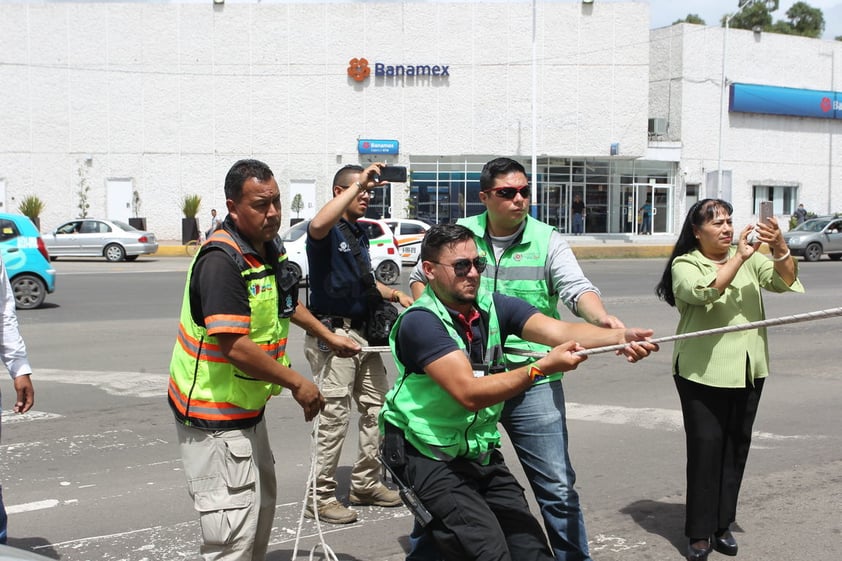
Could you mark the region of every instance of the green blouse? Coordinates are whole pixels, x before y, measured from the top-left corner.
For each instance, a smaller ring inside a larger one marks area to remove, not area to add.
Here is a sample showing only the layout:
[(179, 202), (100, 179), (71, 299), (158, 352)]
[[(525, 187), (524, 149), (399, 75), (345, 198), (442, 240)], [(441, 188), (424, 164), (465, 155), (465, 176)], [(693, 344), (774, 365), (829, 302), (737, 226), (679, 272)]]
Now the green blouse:
[[(789, 287), (775, 271), (773, 260), (757, 252), (743, 263), (733, 280), (722, 295), (711, 285), (717, 274), (717, 266), (695, 249), (675, 259), (672, 264), (673, 290), (680, 317), (676, 333), (681, 334), (757, 321), (765, 319), (761, 288), (774, 292), (805, 292), (797, 276), (798, 270), (796, 261), (796, 280)], [(769, 371), (766, 327), (714, 335), (709, 335), (676, 341), (673, 352), (673, 373), (694, 382), (721, 388), (745, 388), (747, 375), (750, 380), (767, 377)], [(733, 247), (729, 252), (729, 257), (736, 253)]]

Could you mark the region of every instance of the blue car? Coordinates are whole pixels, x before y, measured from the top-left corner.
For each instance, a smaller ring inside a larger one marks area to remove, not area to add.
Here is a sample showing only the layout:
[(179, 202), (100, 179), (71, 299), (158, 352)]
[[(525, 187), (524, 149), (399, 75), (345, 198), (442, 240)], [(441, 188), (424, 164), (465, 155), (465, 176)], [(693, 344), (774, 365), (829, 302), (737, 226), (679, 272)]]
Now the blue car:
[(47, 294), (55, 290), (55, 270), (51, 265), (47, 249), (37, 229), (27, 216), (0, 213), (0, 255), (5, 265), (18, 309), (31, 309), (39, 307), (44, 303)]

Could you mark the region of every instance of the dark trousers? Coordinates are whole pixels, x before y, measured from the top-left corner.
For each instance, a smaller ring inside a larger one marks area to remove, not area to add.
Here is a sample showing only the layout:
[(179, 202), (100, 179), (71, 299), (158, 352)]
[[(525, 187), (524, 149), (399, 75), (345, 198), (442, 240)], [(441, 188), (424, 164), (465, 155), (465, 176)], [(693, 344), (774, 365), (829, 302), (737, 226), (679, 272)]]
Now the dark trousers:
[(692, 538), (704, 538), (721, 529), (726, 529), (735, 521), (737, 502), (751, 441), (752, 429), (762, 391), (764, 379), (755, 379), (753, 387), (748, 380), (745, 388), (715, 388), (674, 376), (682, 408), (686, 439), (687, 459), (686, 474), (687, 482), (685, 535)]
[(403, 477), (414, 489), (420, 500), (435, 519), (425, 528), (432, 536), (443, 559), (447, 561), (553, 561), (543, 530), (530, 511), (522, 488), (505, 465), (499, 451), (494, 451), (489, 465), (483, 466), (475, 462), (459, 459), (449, 462), (436, 461), (423, 456), (407, 443), (406, 448), (407, 462)]

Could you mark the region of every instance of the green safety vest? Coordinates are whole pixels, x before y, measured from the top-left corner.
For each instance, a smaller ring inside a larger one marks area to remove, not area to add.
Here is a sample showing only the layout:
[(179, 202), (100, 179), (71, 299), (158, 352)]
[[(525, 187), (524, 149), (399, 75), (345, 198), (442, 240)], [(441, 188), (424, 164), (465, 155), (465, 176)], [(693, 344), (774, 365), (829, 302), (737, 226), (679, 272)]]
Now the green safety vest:
[(278, 262), (274, 264), (280, 279), (238, 235), (225, 229), (217, 229), (197, 254), (190, 266), (185, 287), (178, 334), (171, 359), (168, 400), (178, 420), (185, 424), (208, 430), (227, 430), (252, 426), (261, 419), (267, 399), (281, 392), (281, 386), (252, 378), (228, 362), (222, 354), (217, 338), (208, 334), (206, 328), (194, 321), (190, 304), (190, 283), (196, 261), (208, 251), (221, 249), (237, 263), (247, 289), (250, 309), (248, 335), (266, 354), (285, 366), (289, 365), (286, 349), (290, 318), (297, 303), (297, 277), (285, 265), (286, 253), (278, 250)]
[[(401, 429), (407, 441), (421, 453), (431, 459), (447, 461), (460, 457), (476, 461), (484, 465), (488, 463), (491, 451), (500, 446), (500, 435), (497, 426), (504, 402), (473, 412), (463, 407), (445, 390), (425, 373), (407, 372), (405, 365), (399, 360), (396, 350), (398, 329), (405, 315), (419, 309), (433, 311), (463, 352), (468, 355), (463, 339), (454, 325), (452, 316), (428, 286), (420, 298), (399, 317), (390, 334), (390, 346), (398, 371), (398, 382), (388, 393), (379, 418), (381, 434), (385, 434), (385, 421)], [(501, 334), (491, 293), (480, 290), (476, 306), (488, 324), (488, 337), (484, 356), (489, 358), (486, 370), (491, 370), (493, 358), (502, 356)]]
[[(527, 215), (525, 228), (518, 241), (506, 249), (497, 264), (491, 241), (487, 234), (487, 211), (482, 214), (461, 219), (456, 222), (472, 231), (480, 253), (485, 255), (489, 262), (487, 267), (481, 276), (481, 283), (486, 290), (520, 298), (534, 306), (543, 314), (556, 319), (560, 318), (558, 307), (559, 296), (548, 283), (545, 272), (550, 240), (554, 228)], [(510, 335), (506, 340), (506, 347), (538, 352), (547, 352), (549, 347)], [(510, 369), (532, 362), (534, 358), (512, 354), (505, 354)], [(562, 372), (547, 377), (536, 383), (542, 383), (562, 378)]]

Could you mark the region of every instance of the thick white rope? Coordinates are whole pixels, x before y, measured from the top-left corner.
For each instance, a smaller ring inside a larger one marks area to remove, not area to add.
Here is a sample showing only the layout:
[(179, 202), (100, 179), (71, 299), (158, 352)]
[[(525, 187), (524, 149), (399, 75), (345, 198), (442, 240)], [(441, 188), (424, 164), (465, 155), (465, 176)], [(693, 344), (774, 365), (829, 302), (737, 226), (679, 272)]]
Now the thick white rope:
[[(309, 561), (314, 561), (316, 549), (320, 546), (328, 561), (339, 561), (333, 550), (326, 543), (322, 529), (318, 511), (318, 504), (316, 491), (317, 467), (317, 444), (320, 414), (313, 420), (310, 455), (310, 468), (307, 483), (305, 487), (305, 494), (300, 514), (297, 532), (291, 559), (293, 561), (297, 558), (298, 547), (303, 527), (308, 497), (308, 493), (312, 501), (312, 508), (319, 538), (319, 542), (310, 549)], [(332, 351), (326, 358), (324, 366), (318, 376), (316, 382), (321, 392), (324, 377), (329, 370), (333, 356)]]
[[(829, 309), (757, 321), (681, 334), (652, 339), (649, 341), (656, 344), (711, 335), (741, 331), (763, 327), (767, 327), (825, 319), (842, 315), (842, 307)], [(579, 356), (604, 353), (622, 349), (630, 345), (626, 343), (582, 350), (575, 353)], [(546, 356), (545, 352), (526, 351), (518, 349), (506, 348), (504, 352), (538, 358)]]
[[(659, 344), (674, 341), (710, 335), (741, 331), (763, 327), (767, 327), (825, 319), (833, 317), (842, 316), (842, 306), (823, 310), (769, 319), (729, 326), (651, 339), (650, 342)], [(626, 343), (581, 350), (575, 353), (580, 356), (605, 353), (622, 349), (630, 345)], [(504, 349), (506, 353), (537, 358), (545, 357), (547, 353), (508, 348)], [(391, 347), (385, 346), (379, 347), (363, 347), (364, 352), (389, 352)]]

